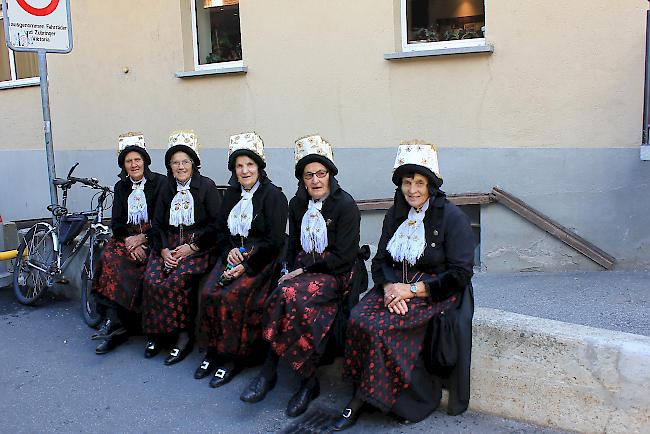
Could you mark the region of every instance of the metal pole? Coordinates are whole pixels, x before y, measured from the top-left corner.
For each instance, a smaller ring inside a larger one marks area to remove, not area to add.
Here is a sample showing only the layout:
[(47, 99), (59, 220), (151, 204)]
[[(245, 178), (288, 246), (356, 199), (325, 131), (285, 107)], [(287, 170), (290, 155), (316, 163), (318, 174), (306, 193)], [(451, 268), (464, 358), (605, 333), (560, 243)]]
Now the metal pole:
[(47, 74), (47, 69), (46, 54), (45, 50), (38, 50), (39, 69), (40, 79), (40, 86), (45, 138), (45, 144), (47, 161), (50, 198), (51, 204), (58, 204), (58, 197), (56, 188), (53, 183), (53, 180), (56, 176), (55, 161), (53, 149), (49, 99), (49, 92)]
[(646, 42), (645, 65), (644, 95), (643, 118), (642, 145), (649, 145), (650, 112), (650, 64), (649, 66), (650, 58), (650, 10), (648, 10), (646, 14)]

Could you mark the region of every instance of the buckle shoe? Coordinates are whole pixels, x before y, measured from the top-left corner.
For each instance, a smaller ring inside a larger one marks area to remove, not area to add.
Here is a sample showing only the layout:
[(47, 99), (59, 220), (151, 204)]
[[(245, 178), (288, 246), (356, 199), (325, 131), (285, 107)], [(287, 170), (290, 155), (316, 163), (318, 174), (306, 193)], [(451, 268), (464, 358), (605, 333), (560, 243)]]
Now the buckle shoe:
[(195, 379), (202, 379), (206, 377), (211, 373), (214, 368), (214, 361), (212, 357), (206, 356), (203, 360), (199, 366), (195, 371), (194, 376)]

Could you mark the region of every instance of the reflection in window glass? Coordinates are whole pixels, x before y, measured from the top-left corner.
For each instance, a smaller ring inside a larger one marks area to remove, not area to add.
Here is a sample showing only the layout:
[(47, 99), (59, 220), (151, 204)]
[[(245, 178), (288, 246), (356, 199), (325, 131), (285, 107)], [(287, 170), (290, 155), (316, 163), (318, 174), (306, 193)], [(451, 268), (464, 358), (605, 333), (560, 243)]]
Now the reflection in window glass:
[(9, 51), (6, 45), (4, 32), (1, 28), (3, 24), (3, 20), (0, 20), (0, 81), (6, 81), (11, 80), (11, 76), (9, 58)]
[(8, 49), (6, 45), (2, 19), (0, 19), (0, 81), (10, 81), (12, 78), (10, 56), (13, 56), (15, 71), (15, 79), (21, 79), (35, 77), (39, 77), (38, 62), (37, 54), (33, 52), (13, 52)]
[(15, 65), (16, 69), (16, 78), (19, 79), (34, 77), (38, 77), (39, 75), (37, 54), (32, 52), (14, 52)]
[(204, 64), (217, 63), (242, 60), (242, 55), (239, 10), (239, 0), (196, 0), (197, 43), (198, 47), (198, 61), (200, 65)]
[(485, 23), (484, 0), (407, 0), (406, 4), (407, 26), (407, 36), (409, 44), (425, 43), (480, 38), (484, 37), (483, 28)]

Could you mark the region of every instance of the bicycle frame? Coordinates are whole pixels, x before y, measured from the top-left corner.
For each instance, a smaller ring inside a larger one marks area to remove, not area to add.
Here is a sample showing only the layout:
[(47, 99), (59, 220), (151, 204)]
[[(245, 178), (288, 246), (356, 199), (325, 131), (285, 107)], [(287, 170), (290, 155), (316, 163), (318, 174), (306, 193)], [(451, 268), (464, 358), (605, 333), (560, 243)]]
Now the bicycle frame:
[[(103, 189), (99, 197), (94, 211), (80, 213), (89, 217), (93, 217), (91, 224), (85, 229), (81, 238), (77, 240), (64, 261), (63, 259), (63, 249), (59, 239), (59, 234), (62, 216), (54, 216), (54, 227), (45, 221), (38, 224), (46, 227), (47, 233), (51, 235), (56, 258), (56, 269), (45, 269), (34, 263), (29, 258), (26, 264), (48, 275), (53, 276), (64, 272), (86, 242), (90, 238), (95, 234), (102, 236), (110, 233), (109, 228), (102, 223), (104, 212), (104, 203), (108, 193), (107, 189)], [(62, 207), (66, 209), (68, 192), (72, 185), (66, 187), (62, 186), (63, 194)], [(95, 246), (96, 240), (92, 240), (89, 248), (92, 252)], [(92, 277), (93, 263), (88, 271), (89, 276)], [(94, 259), (91, 253), (91, 261)]]

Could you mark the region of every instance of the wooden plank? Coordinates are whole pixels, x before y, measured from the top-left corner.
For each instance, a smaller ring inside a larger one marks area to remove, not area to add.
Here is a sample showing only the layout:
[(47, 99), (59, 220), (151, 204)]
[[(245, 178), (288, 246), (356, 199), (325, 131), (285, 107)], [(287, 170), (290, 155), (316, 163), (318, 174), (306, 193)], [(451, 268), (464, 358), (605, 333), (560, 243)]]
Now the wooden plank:
[[(457, 205), (481, 205), (490, 203), (494, 201), (493, 196), (488, 193), (462, 193), (460, 194), (452, 194), (448, 195), (448, 199), (453, 203)], [(393, 198), (382, 198), (380, 199), (357, 200), (356, 203), (361, 211), (374, 210), (387, 210), (393, 205)]]
[(393, 199), (380, 199), (360, 200), (356, 201), (357, 205), (361, 211), (374, 210), (386, 210), (390, 208), (393, 204)]
[(452, 194), (448, 195), (449, 201), (457, 205), (481, 205), (488, 204), (494, 202), (493, 196), (487, 193), (463, 193), (459, 194)]
[(571, 247), (606, 269), (610, 270), (614, 268), (615, 258), (552, 219), (533, 208), (521, 200), (509, 193), (494, 186), (491, 193), (497, 202), (507, 207), (538, 227)]

